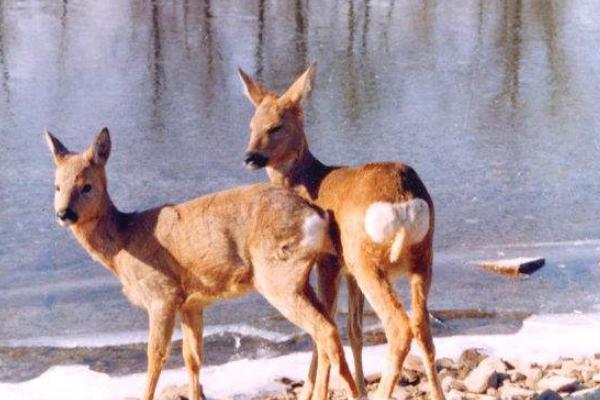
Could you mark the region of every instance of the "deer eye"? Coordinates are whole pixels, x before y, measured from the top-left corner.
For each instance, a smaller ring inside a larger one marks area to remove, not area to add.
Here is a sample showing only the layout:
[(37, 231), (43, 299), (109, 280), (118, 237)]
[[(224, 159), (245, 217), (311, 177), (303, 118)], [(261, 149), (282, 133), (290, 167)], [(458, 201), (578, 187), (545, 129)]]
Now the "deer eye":
[(86, 193), (90, 192), (92, 188), (90, 184), (86, 184), (86, 186), (85, 184), (82, 190), (82, 193)]
[(59, 185), (55, 185), (55, 191), (58, 192), (60, 191), (60, 189)]
[(276, 133), (280, 131), (282, 127), (282, 125), (278, 125), (278, 126), (273, 127), (269, 129), (268, 128), (268, 133), (271, 134), (272, 134)]

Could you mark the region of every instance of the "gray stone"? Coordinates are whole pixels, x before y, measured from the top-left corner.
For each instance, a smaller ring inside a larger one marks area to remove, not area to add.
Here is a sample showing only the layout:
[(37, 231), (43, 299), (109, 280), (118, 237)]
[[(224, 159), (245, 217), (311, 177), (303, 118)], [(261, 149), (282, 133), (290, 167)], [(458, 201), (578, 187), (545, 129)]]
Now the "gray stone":
[(516, 370), (511, 370), (507, 372), (510, 379), (510, 381), (514, 383), (526, 380), (527, 376), (524, 374)]
[(450, 375), (449, 375), (445, 377), (444, 377), (441, 382), (442, 390), (446, 393), (448, 393), (453, 390), (462, 391), (467, 391), (467, 389), (463, 382), (457, 379)]
[(179, 385), (181, 386), (173, 385), (169, 385), (162, 390), (160, 394), (157, 398), (159, 400), (188, 400), (188, 385)]
[(498, 359), (488, 358), (481, 362), (478, 366), (469, 373), (464, 381), (464, 383), (468, 391), (473, 393), (482, 394), (490, 387), (498, 387), (498, 372), (506, 371), (506, 367), (502, 362), (498, 362)]
[(438, 370), (447, 369), (456, 369), (457, 367), (455, 361), (450, 358), (445, 357), (447, 358), (443, 358), (436, 360), (436, 366)]
[(466, 394), (457, 390), (453, 389), (447, 394), (446, 399), (447, 400), (464, 400), (467, 398)]
[(600, 400), (600, 387), (595, 387), (591, 388), (575, 391), (565, 398), (567, 399), (572, 400)]
[(538, 396), (536, 400), (562, 400), (562, 396), (561, 396), (556, 392), (552, 390), (548, 389), (546, 390), (545, 390)]
[(530, 399), (536, 393), (529, 389), (523, 388), (517, 385), (507, 383), (500, 387), (499, 391), (500, 399), (505, 400), (523, 400)]
[(406, 370), (415, 371), (420, 373), (424, 373), (424, 366), (422, 361), (420, 357), (415, 356), (411, 354), (408, 354), (405, 359), (403, 364), (403, 368)]
[(490, 357), (485, 358), (479, 365), (483, 364), (491, 367), (498, 373), (507, 373), (508, 369), (508, 365), (502, 360), (499, 358), (490, 356)]
[(486, 358), (486, 355), (482, 353), (479, 349), (468, 349), (463, 351), (460, 356), (458, 362), (460, 368), (465, 368), (471, 370), (478, 366), (481, 361)]
[(526, 377), (526, 385), (529, 387), (536, 387), (538, 381), (543, 378), (543, 373), (541, 369), (539, 368), (530, 368), (529, 370), (525, 371), (524, 372), (524, 373)]
[(449, 393), (453, 386), (455, 379), (451, 376), (447, 376), (443, 378), (441, 382), (441, 386), (444, 393)]
[(540, 390), (544, 390), (549, 389), (558, 392), (569, 392), (575, 390), (578, 383), (577, 379), (558, 375), (554, 375), (543, 378), (537, 382), (537, 388)]
[(397, 400), (407, 400), (411, 398), (412, 394), (404, 387), (396, 385), (392, 393), (392, 398), (396, 399)]

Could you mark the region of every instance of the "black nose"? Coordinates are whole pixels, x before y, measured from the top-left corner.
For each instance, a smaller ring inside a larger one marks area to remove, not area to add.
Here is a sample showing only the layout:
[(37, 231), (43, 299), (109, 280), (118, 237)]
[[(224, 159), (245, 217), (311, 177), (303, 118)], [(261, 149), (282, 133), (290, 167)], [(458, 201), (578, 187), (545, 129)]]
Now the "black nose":
[(247, 167), (254, 169), (265, 167), (268, 161), (268, 158), (258, 153), (254, 152), (250, 152), (246, 153), (244, 161)]
[(58, 218), (62, 221), (67, 221), (76, 222), (78, 218), (78, 216), (71, 208), (67, 208), (65, 209), (59, 210), (56, 214), (57, 218)]

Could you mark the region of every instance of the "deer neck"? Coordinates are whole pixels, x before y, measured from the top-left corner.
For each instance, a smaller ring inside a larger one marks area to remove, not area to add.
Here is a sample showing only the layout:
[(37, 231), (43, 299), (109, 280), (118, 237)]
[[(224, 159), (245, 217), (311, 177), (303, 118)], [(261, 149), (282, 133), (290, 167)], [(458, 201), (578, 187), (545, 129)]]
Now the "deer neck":
[(316, 200), (318, 196), (318, 191), (321, 181), (325, 175), (328, 168), (312, 155), (309, 149), (305, 138), (304, 137), (296, 153), (285, 162), (275, 167), (267, 166), (267, 173), (272, 183), (286, 187), (294, 190), (312, 201)]
[(122, 235), (119, 222), (122, 218), (122, 214), (114, 205), (107, 194), (98, 217), (87, 220), (72, 226), (71, 229), (75, 237), (88, 253), (97, 261), (113, 272), (116, 272), (115, 257), (122, 247)]

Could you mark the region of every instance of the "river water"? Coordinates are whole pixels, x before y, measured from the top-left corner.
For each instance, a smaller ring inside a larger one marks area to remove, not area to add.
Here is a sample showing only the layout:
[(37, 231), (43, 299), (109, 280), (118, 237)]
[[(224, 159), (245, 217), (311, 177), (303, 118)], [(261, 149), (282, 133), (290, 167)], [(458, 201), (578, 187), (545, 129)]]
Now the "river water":
[[(191, 1), (19, 1), (0, 1), (0, 345), (97, 346), (133, 341), (147, 326), (145, 314), (128, 305), (115, 278), (89, 258), (68, 232), (53, 221), (53, 164), (41, 132), (46, 126), (73, 150), (83, 150), (102, 126), (110, 127), (114, 146), (107, 170), (112, 198), (124, 212), (182, 200), (239, 184), (266, 180), (264, 173), (250, 173), (241, 165), (252, 111), (235, 72), (238, 65), (274, 89), (283, 90), (311, 61), (319, 62), (316, 83), (306, 111), (306, 129), (313, 154), (328, 164), (355, 164), (377, 160), (401, 160), (412, 165), (426, 183), (436, 204), (435, 275), (431, 298), (432, 310), (479, 310), (521, 314), (595, 311), (600, 303), (600, 200), (600, 171), (597, 160), (600, 146), (600, 3), (591, 0), (557, 1), (308, 1)], [(213, 330), (244, 338), (294, 332), (261, 298), (253, 296), (213, 306), (205, 320)], [(471, 262), (480, 258), (536, 255), (546, 257), (546, 267), (528, 278), (510, 279), (476, 269)], [(1, 368), (0, 380), (26, 378), (12, 368)], [(32, 357), (15, 358), (25, 371)], [(0, 359), (9, 360), (10, 347), (2, 347)]]

